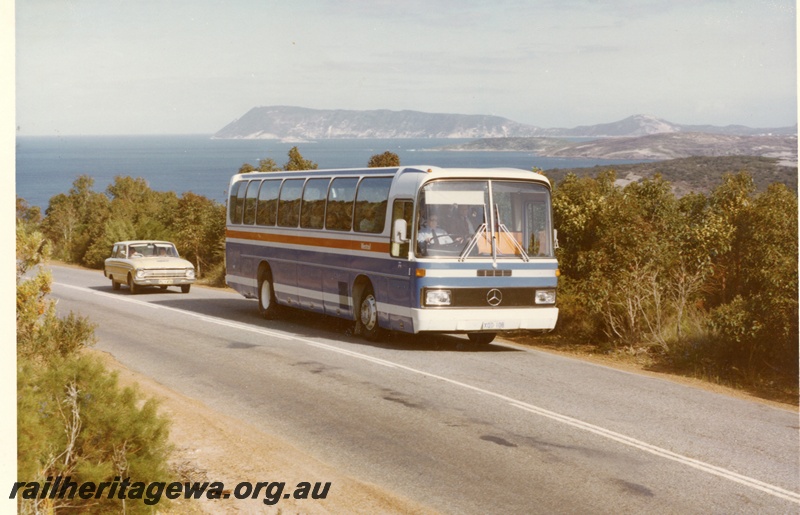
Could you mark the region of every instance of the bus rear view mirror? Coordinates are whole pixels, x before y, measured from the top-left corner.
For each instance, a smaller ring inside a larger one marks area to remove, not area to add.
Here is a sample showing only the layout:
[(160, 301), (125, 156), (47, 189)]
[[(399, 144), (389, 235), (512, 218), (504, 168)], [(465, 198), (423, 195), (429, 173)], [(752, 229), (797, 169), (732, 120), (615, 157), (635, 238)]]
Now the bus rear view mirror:
[(407, 233), (408, 231), (408, 225), (405, 219), (398, 219), (394, 221), (392, 240), (393, 243), (405, 243), (409, 242)]

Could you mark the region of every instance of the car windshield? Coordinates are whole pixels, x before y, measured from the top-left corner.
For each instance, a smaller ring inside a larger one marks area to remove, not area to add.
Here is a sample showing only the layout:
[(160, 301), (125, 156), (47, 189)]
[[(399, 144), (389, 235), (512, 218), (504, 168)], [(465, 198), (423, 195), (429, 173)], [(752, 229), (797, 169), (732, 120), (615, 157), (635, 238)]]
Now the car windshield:
[(145, 243), (141, 244), (133, 244), (128, 246), (128, 257), (179, 257), (178, 253), (174, 245), (170, 243)]
[(549, 257), (553, 256), (550, 215), (550, 194), (546, 187), (537, 183), (521, 181), (477, 180), (472, 181), (441, 180), (428, 183), (421, 190), (418, 204), (416, 254), (421, 257), (466, 259), (493, 256), (497, 258), (514, 258)]

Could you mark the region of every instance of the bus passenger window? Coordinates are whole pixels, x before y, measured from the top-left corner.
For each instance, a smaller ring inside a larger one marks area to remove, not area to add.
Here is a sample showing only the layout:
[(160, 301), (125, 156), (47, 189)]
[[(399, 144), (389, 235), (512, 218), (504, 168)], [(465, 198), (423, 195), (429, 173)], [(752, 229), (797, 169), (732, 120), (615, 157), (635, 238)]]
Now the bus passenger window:
[(353, 203), (355, 196), (356, 187), (358, 182), (358, 178), (338, 178), (333, 180), (328, 195), (326, 214), (326, 229), (330, 230), (345, 231), (350, 231), (352, 227), (353, 207)]
[(248, 181), (243, 181), (239, 183), (238, 193), (237, 193), (231, 209), (231, 223), (237, 224), (241, 224), (244, 208), (244, 200), (247, 187)]
[(274, 226), (276, 224), (277, 214), (278, 194), (280, 189), (281, 179), (276, 180), (266, 180), (263, 182), (259, 192), (257, 206), (256, 225)]
[(242, 180), (231, 185), (227, 207), (229, 212), (229, 216), (231, 223), (235, 223), (234, 221), (236, 218), (235, 214), (235, 210), (237, 195), (239, 189), (242, 184)]
[(255, 222), (256, 214), (256, 202), (258, 190), (261, 182), (262, 181), (254, 180), (249, 183), (246, 193), (244, 205), (244, 209), (243, 224), (252, 224)]
[(355, 205), (354, 229), (356, 232), (373, 233), (381, 233), (384, 229), (388, 199), (389, 190), (392, 182), (392, 178), (364, 178), (359, 185)]
[(323, 229), (325, 211), (325, 199), (330, 179), (310, 179), (306, 182), (301, 209), (300, 224), (301, 228), (318, 229)]
[(300, 201), (303, 187), (304, 179), (286, 179), (281, 189), (278, 210), (278, 225), (284, 227), (298, 227), (299, 215)]

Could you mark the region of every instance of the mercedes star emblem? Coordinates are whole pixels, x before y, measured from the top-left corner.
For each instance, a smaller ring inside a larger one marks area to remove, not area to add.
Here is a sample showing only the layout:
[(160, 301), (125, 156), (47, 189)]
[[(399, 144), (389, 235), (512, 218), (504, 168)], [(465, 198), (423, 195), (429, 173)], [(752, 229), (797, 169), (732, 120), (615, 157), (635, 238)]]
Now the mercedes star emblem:
[(497, 306), (501, 304), (502, 300), (502, 292), (498, 289), (491, 289), (487, 294), (486, 298), (489, 305), (493, 306)]

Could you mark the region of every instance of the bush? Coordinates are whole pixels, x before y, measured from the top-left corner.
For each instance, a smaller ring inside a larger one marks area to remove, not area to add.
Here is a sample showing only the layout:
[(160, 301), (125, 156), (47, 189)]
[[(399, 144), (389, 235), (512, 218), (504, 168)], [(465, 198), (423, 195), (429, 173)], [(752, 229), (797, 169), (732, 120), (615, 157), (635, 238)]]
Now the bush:
[(798, 368), (798, 254), (797, 195), (781, 184), (774, 184), (758, 195), (748, 173), (723, 176), (722, 182), (710, 195), (692, 194), (676, 200), (668, 184), (658, 176), (623, 187), (615, 186), (615, 173), (603, 172), (595, 179), (569, 175), (554, 187), (553, 213), (561, 244), (558, 255), (561, 272), (558, 333), (606, 347), (620, 344), (628, 348), (648, 349), (654, 357), (741, 384), (754, 385), (773, 378), (796, 387)]
[[(43, 483), (48, 477), (67, 476), (74, 482), (113, 482), (117, 477), (146, 482), (164, 479), (166, 472), (168, 422), (156, 414), (156, 403), (151, 400), (144, 401), (133, 388), (118, 388), (116, 376), (105, 371), (101, 364), (80, 352), (94, 341), (94, 327), (87, 318), (71, 313), (62, 319), (56, 315), (54, 302), (47, 299), (51, 282), (50, 274), (41, 267), (49, 258), (49, 247), (41, 234), (29, 231), (21, 223), (17, 229), (17, 352), (18, 480)], [(152, 511), (144, 503), (115, 499), (26, 499), (20, 493), (17, 497), (21, 513), (39, 513), (68, 508), (90, 513), (124, 512), (131, 513)]]
[[(157, 403), (152, 400), (143, 401), (136, 389), (118, 387), (116, 375), (107, 372), (97, 360), (88, 356), (72, 355), (52, 359), (45, 368), (30, 359), (19, 360), (18, 368), (18, 479), (25, 481), (43, 481), (48, 477), (69, 477), (78, 484), (89, 481), (96, 483), (114, 481), (116, 477), (137, 482), (164, 481), (168, 474), (165, 458), (168, 454), (168, 421), (157, 414)], [(71, 507), (85, 513), (106, 513), (110, 512), (145, 513), (152, 509), (140, 501), (113, 499), (58, 499), (34, 501), (18, 497), (20, 512)]]

